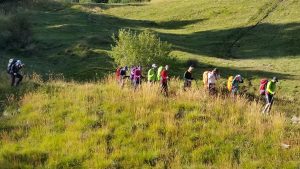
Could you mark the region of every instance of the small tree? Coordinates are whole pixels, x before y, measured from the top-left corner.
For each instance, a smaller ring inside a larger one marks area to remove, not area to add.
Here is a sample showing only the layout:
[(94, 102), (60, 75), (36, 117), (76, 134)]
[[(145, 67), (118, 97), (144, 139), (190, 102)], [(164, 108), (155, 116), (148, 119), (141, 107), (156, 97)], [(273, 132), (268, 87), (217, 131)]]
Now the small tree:
[(118, 36), (112, 36), (115, 42), (115, 46), (112, 46), (112, 50), (111, 55), (115, 60), (116, 63), (120, 65), (140, 65), (144, 67), (150, 65), (154, 63), (158, 64), (162, 64), (166, 62), (169, 58), (169, 54), (171, 50), (171, 45), (166, 42), (162, 42), (159, 37), (155, 34), (147, 30), (140, 33), (134, 32), (127, 30), (122, 29), (118, 31)]

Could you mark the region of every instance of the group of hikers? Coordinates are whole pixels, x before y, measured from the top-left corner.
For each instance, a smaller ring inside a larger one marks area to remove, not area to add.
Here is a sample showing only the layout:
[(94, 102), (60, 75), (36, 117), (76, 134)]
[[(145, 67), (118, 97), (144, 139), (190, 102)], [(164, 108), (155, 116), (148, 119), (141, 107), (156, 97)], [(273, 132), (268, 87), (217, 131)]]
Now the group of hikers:
[[(169, 78), (168, 73), (169, 69), (169, 65), (161, 66), (158, 67), (156, 64), (152, 64), (151, 68), (147, 71), (147, 80), (149, 84), (160, 83), (161, 91), (164, 96), (168, 97), (168, 86)], [(142, 73), (142, 66), (131, 66), (130, 69), (126, 66), (123, 67), (118, 67), (116, 71), (116, 78), (121, 87), (124, 87), (125, 81), (128, 77), (130, 79), (132, 86), (136, 89), (141, 85), (143, 76)], [(279, 80), (274, 76), (272, 80), (262, 79), (260, 82), (260, 95), (265, 96), (266, 100), (266, 105), (263, 110), (263, 113), (269, 113), (271, 109), (273, 102), (276, 88), (276, 84)], [(7, 72), (10, 76), (11, 80), (11, 86), (18, 86), (24, 77), (20, 74), (20, 70), (25, 66), (20, 60), (16, 59), (9, 59), (7, 67)], [(209, 94), (214, 95), (217, 93), (217, 82), (220, 77), (220, 71), (216, 68), (212, 70), (203, 72), (203, 81), (204, 87), (208, 90)], [(227, 83), (227, 89), (231, 92), (232, 96), (236, 96), (239, 91), (239, 84), (243, 82), (243, 76), (239, 75), (229, 77)], [(192, 73), (194, 69), (194, 66), (190, 66), (184, 74), (183, 79), (184, 79), (183, 90), (185, 91), (192, 87), (192, 81), (196, 79), (194, 79)], [(129, 76), (128, 75), (127, 71), (130, 71)]]
[[(168, 84), (169, 78), (168, 73), (169, 67), (168, 65), (156, 67), (158, 66), (156, 64), (152, 64), (151, 68), (147, 71), (147, 81), (151, 84), (155, 83), (159, 83), (161, 88), (161, 92), (162, 92), (164, 96), (168, 96)], [(129, 70), (127, 66), (123, 67), (118, 67), (116, 71), (116, 78), (121, 87), (124, 87), (125, 79), (129, 77), (131, 82), (135, 90), (141, 84), (143, 76), (142, 75), (142, 66), (131, 66), (130, 70)], [(260, 95), (265, 96), (266, 100), (266, 105), (263, 110), (263, 113), (269, 113), (271, 109), (273, 103), (274, 93), (275, 95), (276, 84), (279, 80), (274, 76), (273, 79), (269, 81), (266, 79), (262, 79), (260, 83)], [(203, 82), (205, 89), (207, 89), (210, 95), (215, 95), (217, 92), (217, 82), (220, 78), (220, 71), (216, 68), (212, 69), (214, 70), (208, 71), (203, 72)], [(239, 92), (239, 84), (244, 82), (243, 77), (239, 74), (229, 77), (227, 81), (227, 88), (230, 93), (234, 98)], [(184, 79), (183, 90), (186, 91), (192, 87), (192, 81), (195, 80), (192, 74), (193, 70), (194, 70), (194, 66), (190, 66), (184, 74), (183, 79)], [(127, 76), (127, 71), (131, 71), (130, 72), (130, 76)]]
[[(134, 87), (134, 89), (137, 89), (138, 86), (141, 85), (143, 76), (142, 75), (142, 67), (140, 66), (131, 66), (130, 71), (126, 65), (123, 67), (118, 67), (116, 71), (116, 78), (119, 83), (121, 87), (123, 87), (125, 82), (125, 79), (128, 78), (130, 79), (131, 83)], [(157, 65), (155, 64), (153, 64), (151, 68), (151, 70), (150, 68), (147, 75), (148, 81), (149, 83), (153, 83), (160, 82), (161, 84), (162, 91), (165, 96), (168, 96), (168, 71), (169, 67), (168, 65), (164, 66), (160, 66), (157, 70)], [(130, 74), (128, 77), (127, 73), (129, 70), (130, 72)]]

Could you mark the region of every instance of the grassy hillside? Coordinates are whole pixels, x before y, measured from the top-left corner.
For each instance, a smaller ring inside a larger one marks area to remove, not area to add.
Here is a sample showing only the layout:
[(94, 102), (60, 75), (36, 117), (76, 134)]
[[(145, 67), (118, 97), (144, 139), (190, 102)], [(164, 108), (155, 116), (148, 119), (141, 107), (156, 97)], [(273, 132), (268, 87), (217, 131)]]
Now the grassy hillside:
[[(38, 90), (25, 94), (16, 113), (13, 105), (7, 109), (7, 118), (1, 121), (1, 133), (0, 138), (1, 142), (0, 159), (1, 168), (122, 168), (230, 168), (234, 167), (243, 168), (296, 168), (300, 165), (299, 156), (300, 148), (295, 142), (299, 126), (293, 125), (279, 112), (266, 118), (260, 114), (261, 105), (254, 102), (250, 102), (243, 98), (232, 99), (220, 97), (216, 98), (209, 97), (206, 92), (201, 89), (184, 92), (180, 91), (181, 83), (174, 79), (171, 84), (170, 98), (166, 98), (159, 94), (159, 87), (145, 84), (136, 92), (126, 86), (122, 91), (112, 78), (99, 83), (87, 83), (83, 84), (54, 81), (46, 83), (35, 82), (41, 86)], [(282, 142), (293, 145), (289, 150), (281, 148)]]
[[(291, 115), (300, 115), (299, 83), (300, 79), (300, 49), (298, 41), (300, 40), (300, 0), (223, 1), (215, 0), (153, 0), (149, 3), (127, 4), (77, 4), (43, 3), (15, 6), (12, 11), (0, 10), (0, 29), (2, 30), (15, 14), (26, 16), (32, 26), (32, 43), (27, 49), (0, 49), (0, 129), (0, 168), (189, 168), (300, 168), (299, 144), (300, 130), (298, 124), (291, 124)], [(161, 39), (173, 44), (173, 50), (171, 54), (175, 59), (170, 65), (170, 76), (181, 76), (191, 62), (196, 63), (195, 77), (201, 81), (202, 72), (213, 67), (220, 67), (222, 79), (218, 86), (223, 89), (228, 75), (240, 74), (247, 79), (241, 87), (245, 97), (235, 100), (222, 96), (215, 99), (207, 96), (199, 82), (193, 86), (193, 90), (185, 93), (180, 90), (181, 81), (171, 80), (171, 96), (168, 100), (160, 95), (157, 86), (145, 86), (135, 93), (128, 86), (122, 91), (110, 78), (99, 82), (104, 76), (114, 71), (114, 61), (108, 56), (113, 42), (111, 36), (122, 28), (126, 28), (138, 31), (149, 29), (155, 31)], [(259, 79), (263, 77), (271, 78), (276, 75), (280, 81), (272, 116), (264, 117), (259, 113), (263, 104), (258, 98)], [(5, 70), (7, 62), (10, 57), (20, 57), (26, 65), (23, 71), (27, 76), (21, 88), (10, 88)], [(280, 148), (282, 143), (292, 144), (290, 149)], [(36, 76), (33, 72), (40, 74), (41, 78)]]
[(150, 3), (134, 4), (125, 4), (97, 5), (93, 4), (67, 5), (45, 5), (41, 8), (36, 8), (24, 11), (32, 23), (35, 43), (32, 52), (21, 52), (11, 51), (3, 54), (4, 59), (1, 59), (1, 68), (10, 56), (22, 57), (29, 67), (25, 70), (29, 72), (35, 71), (46, 76), (50, 73), (62, 73), (68, 78), (82, 81), (93, 80), (97, 77), (101, 77), (108, 72), (113, 70), (112, 61), (107, 54), (112, 43), (111, 35), (121, 28), (128, 28), (137, 30), (150, 29), (156, 31), (162, 39), (172, 43), (174, 47), (173, 55), (183, 60), (178, 66), (174, 63), (173, 71), (174, 75), (181, 75), (186, 66), (185, 59), (195, 59), (200, 62), (196, 70), (199, 78), (202, 72), (210, 67), (219, 66), (222, 70), (222, 74), (224, 78), (232, 74), (240, 73), (257, 84), (259, 78), (277, 76), (283, 80), (284, 92), (289, 96), (299, 96), (298, 84), (299, 78), (299, 47), (296, 43), (299, 39), (299, 1), (293, 0), (284, 1), (276, 0), (250, 1), (189, 1), (169, 0), (163, 1), (155, 0)]

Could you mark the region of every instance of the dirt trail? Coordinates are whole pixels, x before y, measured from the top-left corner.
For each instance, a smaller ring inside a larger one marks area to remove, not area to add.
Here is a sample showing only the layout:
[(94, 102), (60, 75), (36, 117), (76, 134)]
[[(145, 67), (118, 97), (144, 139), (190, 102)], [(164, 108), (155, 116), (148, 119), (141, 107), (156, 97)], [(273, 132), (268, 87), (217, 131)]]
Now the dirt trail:
[[(271, 13), (273, 13), (284, 0), (271, 0), (262, 6), (257, 13), (250, 18), (248, 22), (245, 26), (246, 29), (239, 29), (238, 32), (234, 32), (229, 36), (225, 39), (224, 43), (224, 47), (225, 57), (234, 58), (232, 51), (233, 49), (239, 41), (251, 31), (254, 29), (267, 18), (269, 17)], [(228, 43), (228, 41), (232, 41), (232, 43)]]

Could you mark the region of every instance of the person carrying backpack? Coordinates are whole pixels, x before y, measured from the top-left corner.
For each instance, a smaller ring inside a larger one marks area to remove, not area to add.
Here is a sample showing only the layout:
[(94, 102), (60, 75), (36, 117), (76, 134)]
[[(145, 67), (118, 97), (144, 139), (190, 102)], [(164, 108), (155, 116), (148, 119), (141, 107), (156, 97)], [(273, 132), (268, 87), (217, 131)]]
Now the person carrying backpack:
[(140, 66), (136, 68), (134, 72), (134, 88), (136, 89), (141, 83), (142, 74), (141, 70), (141, 66)]
[(243, 79), (241, 75), (236, 75), (233, 79), (232, 81), (231, 92), (233, 95), (237, 95), (239, 88), (239, 84), (242, 83), (243, 83)]
[(194, 80), (194, 78), (192, 76), (192, 72), (194, 68), (193, 66), (190, 66), (188, 70), (184, 73), (184, 83), (183, 90), (186, 91), (186, 88), (190, 88), (192, 84), (192, 80)]
[(120, 82), (120, 73), (121, 67), (117, 67), (116, 72), (115, 73), (117, 82)]
[(212, 94), (216, 94), (217, 90), (216, 89), (216, 83), (219, 78), (220, 78), (219, 71), (217, 68), (213, 69), (213, 71), (209, 72), (208, 73), (208, 85), (209, 93)]
[(160, 81), (161, 79), (161, 73), (164, 67), (162, 66), (160, 66), (157, 71), (157, 81)]
[(161, 85), (161, 90), (164, 95), (164, 96), (168, 97), (168, 81), (169, 77), (168, 76), (168, 72), (169, 66), (167, 65), (163, 68), (162, 69), (160, 78), (161, 80), (160, 79)]
[(125, 82), (125, 80), (127, 76), (126, 76), (128, 68), (126, 65), (125, 67), (121, 68), (120, 71), (120, 83), (121, 87), (123, 87)]
[(150, 83), (154, 83), (156, 80), (156, 70), (155, 69), (157, 68), (156, 64), (153, 64), (151, 69), (149, 69), (148, 74), (148, 82)]
[(130, 77), (131, 83), (134, 87), (134, 76), (136, 68), (135, 66), (132, 66), (130, 72)]
[[(21, 60), (10, 59), (9, 62), (7, 69), (7, 73), (10, 74), (11, 78), (11, 86), (18, 86), (22, 80), (23, 78), (23, 76), (19, 73), (20, 69), (21, 69), (26, 65), (22, 64)], [(18, 79), (17, 81), (15, 80)]]
[(271, 106), (272, 108), (275, 92), (276, 88), (276, 84), (278, 81), (277, 77), (273, 77), (273, 79), (267, 83), (265, 92), (266, 100), (266, 105), (263, 111), (264, 115), (266, 113), (268, 114), (271, 110)]

